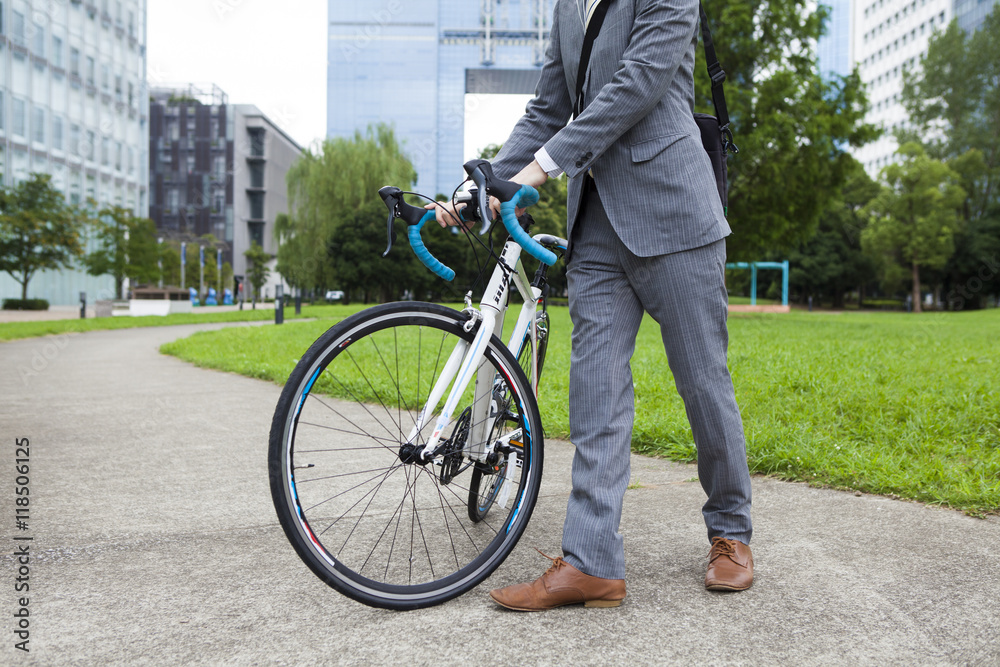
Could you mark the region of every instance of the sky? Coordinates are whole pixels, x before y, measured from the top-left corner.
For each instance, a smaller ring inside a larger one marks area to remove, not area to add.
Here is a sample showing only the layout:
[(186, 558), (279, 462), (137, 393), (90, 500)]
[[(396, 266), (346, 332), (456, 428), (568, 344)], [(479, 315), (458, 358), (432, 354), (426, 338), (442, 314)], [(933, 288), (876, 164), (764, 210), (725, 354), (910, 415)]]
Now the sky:
[[(327, 39), (327, 0), (149, 0), (147, 27), (148, 80), (151, 87), (179, 84), (216, 84), (228, 94), (230, 104), (254, 104), (304, 148), (326, 135)], [(467, 96), (466, 137), (466, 158), (474, 157), (488, 143), (502, 143), (525, 108), (527, 96)]]

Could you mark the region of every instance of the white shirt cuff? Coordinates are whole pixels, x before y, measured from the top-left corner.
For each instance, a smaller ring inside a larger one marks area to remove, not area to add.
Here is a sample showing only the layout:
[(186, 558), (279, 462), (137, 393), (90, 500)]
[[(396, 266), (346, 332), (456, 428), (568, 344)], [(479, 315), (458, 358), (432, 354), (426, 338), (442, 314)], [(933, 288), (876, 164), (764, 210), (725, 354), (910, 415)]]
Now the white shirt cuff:
[(544, 147), (541, 147), (534, 155), (535, 159), (550, 178), (556, 178), (562, 175), (564, 171), (548, 154)]

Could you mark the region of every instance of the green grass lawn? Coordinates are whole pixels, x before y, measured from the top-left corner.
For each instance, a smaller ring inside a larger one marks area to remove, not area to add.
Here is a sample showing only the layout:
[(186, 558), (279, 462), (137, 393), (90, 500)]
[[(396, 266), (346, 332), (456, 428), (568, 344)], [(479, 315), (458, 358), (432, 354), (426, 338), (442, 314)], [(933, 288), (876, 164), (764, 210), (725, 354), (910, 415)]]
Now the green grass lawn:
[[(728, 301), (730, 305), (751, 305), (751, 297), (747, 296), (743, 296), (729, 295)], [(781, 305), (781, 299), (769, 299), (758, 297), (755, 305)]]
[[(32, 337), (99, 330), (223, 322), (274, 321), (274, 304), (260, 305), (253, 311), (248, 305), (245, 310), (213, 313), (208, 310), (189, 314), (177, 314), (164, 316), (127, 317), (129, 316), (42, 321), (0, 323), (0, 341), (6, 341)], [(344, 312), (353, 312), (364, 307), (363, 305), (347, 306), (304, 306), (300, 318), (342, 317)], [(294, 307), (286, 307), (285, 312), (285, 320), (296, 319)]]
[[(975, 313), (913, 315), (890, 313), (735, 315), (730, 316), (730, 364), (746, 431), (751, 471), (814, 484), (905, 497), (979, 514), (1000, 512), (1000, 352), (995, 344), (995, 333), (1000, 327), (1000, 309)], [(200, 365), (283, 383), (303, 351), (330, 325), (361, 307), (332, 306), (321, 313), (322, 321), (289, 323), (281, 327), (243, 328), (201, 333), (162, 347), (162, 351)], [(648, 317), (641, 328), (633, 361), (637, 412), (632, 444), (636, 452), (693, 462), (695, 450), (683, 406), (664, 358), (658, 328)], [(539, 401), (548, 436), (568, 438), (567, 392), (571, 325), (566, 308), (551, 308), (552, 332)]]

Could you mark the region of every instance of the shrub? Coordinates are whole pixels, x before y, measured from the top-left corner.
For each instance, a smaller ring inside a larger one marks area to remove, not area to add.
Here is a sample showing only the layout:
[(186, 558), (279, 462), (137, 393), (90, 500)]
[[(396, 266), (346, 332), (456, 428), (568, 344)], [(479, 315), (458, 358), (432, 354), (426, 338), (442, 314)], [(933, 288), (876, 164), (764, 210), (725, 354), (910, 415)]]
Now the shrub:
[(44, 299), (3, 299), (2, 310), (48, 310), (49, 306), (49, 302)]

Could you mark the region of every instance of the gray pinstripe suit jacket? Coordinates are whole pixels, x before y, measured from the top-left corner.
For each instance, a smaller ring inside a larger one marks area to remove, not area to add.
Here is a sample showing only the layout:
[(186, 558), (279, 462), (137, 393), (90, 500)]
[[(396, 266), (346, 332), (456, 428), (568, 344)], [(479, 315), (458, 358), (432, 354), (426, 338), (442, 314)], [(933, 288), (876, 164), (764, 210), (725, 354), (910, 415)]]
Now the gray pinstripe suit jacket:
[(624, 243), (635, 255), (647, 257), (703, 246), (730, 235), (715, 183), (714, 174), (692, 115), (694, 96), (693, 80), (699, 12), (698, 0), (616, 0), (610, 7), (593, 49), (584, 90), (585, 111), (569, 125), (585, 30), (579, 0), (556, 0), (549, 50), (534, 97), (493, 163), (496, 174), (508, 179), (533, 160), (534, 153), (542, 146), (570, 178), (568, 204), (569, 239), (577, 217), (584, 174), (591, 169), (612, 226)]

